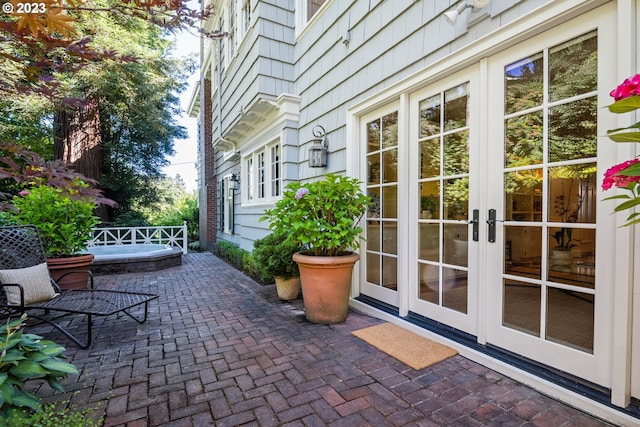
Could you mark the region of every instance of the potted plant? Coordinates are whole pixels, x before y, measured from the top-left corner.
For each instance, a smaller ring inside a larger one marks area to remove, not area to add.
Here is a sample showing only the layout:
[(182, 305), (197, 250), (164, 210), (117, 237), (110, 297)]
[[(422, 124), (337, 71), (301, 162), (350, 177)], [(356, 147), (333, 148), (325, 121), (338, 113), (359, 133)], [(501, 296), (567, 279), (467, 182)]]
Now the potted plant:
[(252, 253), (255, 262), (265, 275), (271, 277), (275, 280), (278, 297), (284, 301), (288, 301), (298, 298), (301, 289), (298, 265), (292, 259), (293, 255), (302, 249), (298, 245), (287, 241), (285, 236), (275, 233), (271, 233), (265, 237), (254, 242), (254, 249)]
[(370, 199), (360, 190), (360, 182), (356, 179), (329, 173), (324, 179), (304, 184), (296, 182), (289, 184), (285, 189), (282, 199), (277, 202), (274, 208), (266, 210), (261, 220), (269, 220), (271, 229), (278, 234), (287, 236), (287, 241), (306, 248), (293, 256), (300, 269), (301, 283), (306, 317), (310, 322), (328, 324), (344, 322), (348, 313), (348, 304), (353, 266), (359, 259), (359, 254), (352, 252), (359, 247), (362, 229), (358, 224), (368, 205)]
[[(571, 253), (571, 249), (577, 246), (576, 241), (572, 238), (573, 228), (562, 227), (552, 235), (557, 245), (552, 248), (550, 260), (552, 265), (555, 270), (566, 271), (571, 271), (571, 266), (573, 262), (573, 256)], [(560, 218), (563, 223), (573, 223), (577, 222), (579, 213), (582, 206), (583, 200), (582, 196), (577, 196), (577, 201), (575, 207), (571, 205), (571, 185), (569, 188), (569, 197), (565, 197), (564, 193), (556, 196), (554, 206), (554, 211)]]
[(436, 200), (434, 196), (421, 196), (421, 218), (426, 219), (432, 219), (433, 215), (437, 210), (437, 204)]
[[(15, 209), (8, 212), (9, 218), (20, 224), (26, 225), (31, 224), (36, 226), (42, 239), (47, 258), (47, 263), (52, 277), (64, 289), (83, 288), (87, 286), (87, 273), (93, 261), (93, 255), (81, 254), (86, 248), (87, 243), (92, 237), (94, 228), (99, 222), (98, 217), (94, 215), (96, 201), (89, 197), (80, 195), (72, 190), (65, 190), (44, 185), (37, 185), (21, 192), (12, 198), (12, 203)], [(68, 273), (72, 270), (79, 271), (83, 269), (84, 273)]]

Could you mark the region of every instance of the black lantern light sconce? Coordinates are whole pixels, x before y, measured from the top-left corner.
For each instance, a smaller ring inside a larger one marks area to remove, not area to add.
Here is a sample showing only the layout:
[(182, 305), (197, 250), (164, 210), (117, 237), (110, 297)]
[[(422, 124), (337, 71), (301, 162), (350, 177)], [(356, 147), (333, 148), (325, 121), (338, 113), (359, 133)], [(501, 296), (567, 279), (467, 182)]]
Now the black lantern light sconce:
[(313, 142), (312, 146), (309, 149), (309, 167), (318, 168), (326, 167), (328, 154), (328, 141), (325, 130), (321, 125), (317, 125), (312, 129), (312, 133), (316, 138), (309, 142)]
[(240, 180), (239, 171), (235, 170), (232, 170), (232, 174), (229, 178), (229, 189), (235, 191), (240, 189), (239, 184)]

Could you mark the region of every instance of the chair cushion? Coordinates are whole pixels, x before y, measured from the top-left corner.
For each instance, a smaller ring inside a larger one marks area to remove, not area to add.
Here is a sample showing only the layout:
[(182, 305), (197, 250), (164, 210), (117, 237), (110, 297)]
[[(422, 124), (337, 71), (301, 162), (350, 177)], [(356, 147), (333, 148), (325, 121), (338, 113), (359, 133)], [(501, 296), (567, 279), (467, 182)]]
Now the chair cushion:
[[(19, 269), (0, 270), (0, 283), (5, 284), (21, 284), (24, 290), (24, 304), (26, 305), (38, 302), (53, 299), (56, 295), (55, 291), (51, 284), (49, 273), (46, 262), (31, 267)], [(20, 292), (18, 287), (4, 287), (9, 305), (20, 305)]]

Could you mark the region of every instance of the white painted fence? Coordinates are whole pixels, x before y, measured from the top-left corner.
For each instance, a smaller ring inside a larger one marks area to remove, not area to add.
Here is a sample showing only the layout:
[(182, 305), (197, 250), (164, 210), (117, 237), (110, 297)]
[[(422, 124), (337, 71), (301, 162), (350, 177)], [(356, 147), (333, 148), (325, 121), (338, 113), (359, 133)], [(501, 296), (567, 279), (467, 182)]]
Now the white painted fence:
[(137, 227), (118, 227), (98, 228), (94, 229), (94, 234), (93, 239), (88, 242), (88, 246), (126, 245), (127, 244), (166, 244), (181, 248), (183, 253), (186, 254), (188, 250), (188, 245), (187, 222), (185, 221), (182, 226), (159, 226)]

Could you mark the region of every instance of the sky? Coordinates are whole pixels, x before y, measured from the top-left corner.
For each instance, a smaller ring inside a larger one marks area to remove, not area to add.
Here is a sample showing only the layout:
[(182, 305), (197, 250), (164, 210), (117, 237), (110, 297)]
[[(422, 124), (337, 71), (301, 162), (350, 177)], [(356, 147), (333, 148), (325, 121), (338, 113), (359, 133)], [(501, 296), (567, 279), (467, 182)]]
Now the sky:
[[(161, 171), (170, 178), (174, 178), (179, 174), (185, 184), (186, 190), (190, 192), (197, 188), (197, 171), (195, 167), (195, 163), (197, 159), (197, 120), (188, 116), (186, 112), (192, 92), (199, 77), (199, 71), (197, 68), (190, 78), (188, 87), (184, 92), (180, 94), (181, 104), (181, 108), (184, 112), (179, 119), (178, 123), (186, 128), (188, 133), (188, 139), (174, 140), (174, 145), (175, 155), (169, 158), (170, 164)], [(181, 32), (176, 35), (176, 47), (174, 55), (180, 57), (186, 56), (191, 53), (199, 54), (199, 38), (185, 32)]]

